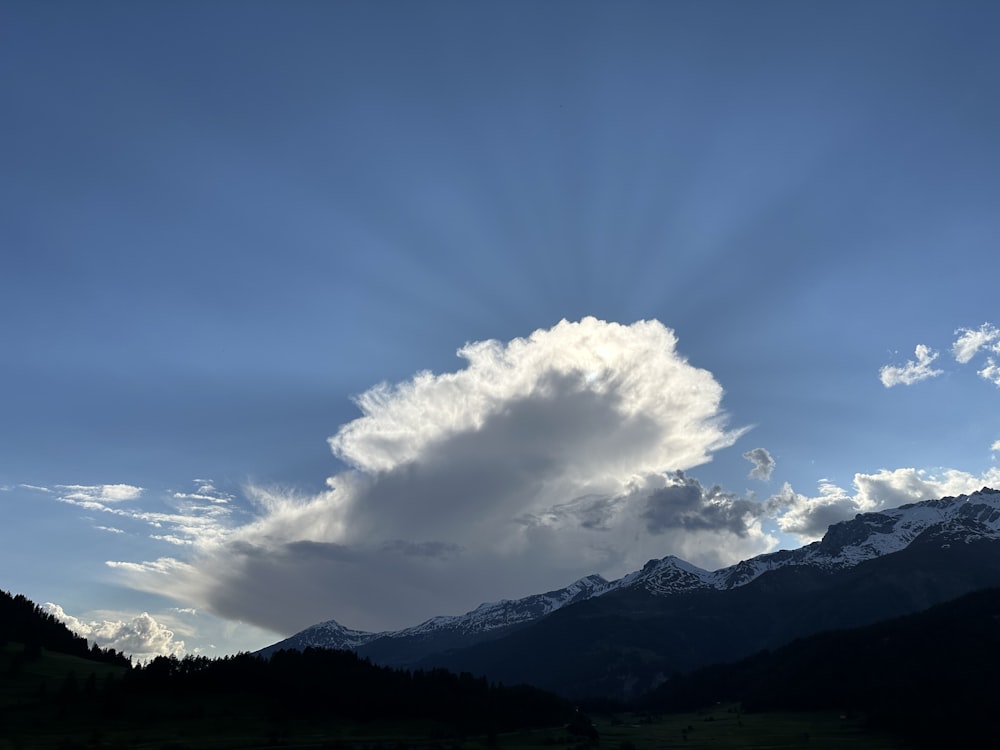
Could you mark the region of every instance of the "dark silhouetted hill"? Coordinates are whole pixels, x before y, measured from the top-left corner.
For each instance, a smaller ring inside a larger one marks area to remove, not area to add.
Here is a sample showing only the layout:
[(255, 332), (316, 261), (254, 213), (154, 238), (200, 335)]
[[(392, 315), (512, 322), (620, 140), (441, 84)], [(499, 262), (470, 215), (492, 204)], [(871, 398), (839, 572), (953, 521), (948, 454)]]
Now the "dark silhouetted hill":
[(883, 621), (866, 627), (817, 634), (730, 664), (716, 665), (672, 678), (638, 702), (643, 709), (669, 712), (694, 709), (724, 701), (739, 701), (747, 711), (829, 710), (864, 713), (877, 725), (906, 735), (912, 743), (926, 747), (973, 747), (995, 730), (994, 710), (1000, 694), (996, 681), (1000, 668), (1000, 588), (975, 592), (915, 614)]
[(69, 630), (66, 625), (21, 594), (16, 595), (0, 590), (0, 645), (11, 643), (22, 643), (28, 653), (36, 653), (42, 649), (102, 662), (126, 666), (130, 663), (125, 655), (113, 649), (101, 649), (95, 644), (89, 647), (87, 640)]

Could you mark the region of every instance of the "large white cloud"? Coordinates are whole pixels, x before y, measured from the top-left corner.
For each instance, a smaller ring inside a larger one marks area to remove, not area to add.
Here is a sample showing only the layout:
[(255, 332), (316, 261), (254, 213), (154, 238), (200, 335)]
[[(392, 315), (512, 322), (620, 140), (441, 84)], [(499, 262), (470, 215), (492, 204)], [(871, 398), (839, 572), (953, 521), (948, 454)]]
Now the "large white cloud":
[(757, 511), (720, 492), (695, 490), (676, 472), (706, 463), (715, 451), (733, 444), (742, 431), (726, 427), (721, 388), (710, 372), (693, 366), (677, 352), (674, 332), (654, 320), (623, 325), (585, 318), (508, 342), (487, 341), (468, 344), (457, 352), (468, 364), (455, 373), (421, 373), (399, 385), (378, 385), (356, 399), (362, 416), (340, 428), (330, 441), (333, 452), (352, 468), (329, 479), (329, 490), (311, 497), (260, 487), (249, 488), (257, 513), (253, 520), (197, 542), (191, 558), (112, 564), (136, 586), (285, 633), (332, 616), (351, 626), (371, 629), (406, 626), (433, 615), (465, 611), (486, 598), (521, 596), (563, 584), (594, 571), (614, 576), (641, 566), (647, 559), (673, 553), (710, 568), (772, 548), (776, 541), (761, 531)]

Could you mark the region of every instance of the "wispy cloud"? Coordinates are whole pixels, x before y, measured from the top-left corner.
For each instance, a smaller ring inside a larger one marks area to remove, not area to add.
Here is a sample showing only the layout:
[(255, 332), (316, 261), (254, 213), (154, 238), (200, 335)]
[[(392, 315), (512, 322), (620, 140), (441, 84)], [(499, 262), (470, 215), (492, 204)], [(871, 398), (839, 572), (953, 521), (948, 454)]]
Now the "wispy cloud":
[[(129, 501), (138, 500), (146, 492), (143, 488), (122, 484), (92, 485), (57, 485), (53, 488), (21, 484), (22, 488), (55, 496), (57, 501), (95, 513), (109, 514), (117, 519), (134, 521), (156, 530), (149, 537), (175, 545), (188, 545), (220, 539), (227, 534), (233, 509), (227, 506), (231, 496), (219, 492), (202, 480), (198, 480), (200, 489), (194, 493), (172, 493), (168, 511), (151, 511)], [(124, 529), (113, 526), (95, 524), (95, 528), (113, 533), (123, 533)]]
[(112, 504), (135, 500), (143, 494), (143, 488), (126, 484), (107, 484), (103, 485), (57, 485), (55, 489), (59, 492), (62, 500), (83, 505), (89, 503)]
[(225, 504), (230, 502), (235, 498), (232, 494), (221, 491), (217, 488), (212, 480), (199, 479), (195, 479), (196, 489), (194, 492), (173, 492), (173, 498), (180, 500), (190, 500), (205, 501), (218, 504)]
[(902, 366), (885, 365), (879, 370), (879, 376), (883, 385), (888, 388), (898, 385), (910, 385), (942, 374), (942, 370), (932, 368), (932, 363), (938, 358), (939, 354), (923, 344), (918, 344), (915, 349), (915, 360), (911, 360)]

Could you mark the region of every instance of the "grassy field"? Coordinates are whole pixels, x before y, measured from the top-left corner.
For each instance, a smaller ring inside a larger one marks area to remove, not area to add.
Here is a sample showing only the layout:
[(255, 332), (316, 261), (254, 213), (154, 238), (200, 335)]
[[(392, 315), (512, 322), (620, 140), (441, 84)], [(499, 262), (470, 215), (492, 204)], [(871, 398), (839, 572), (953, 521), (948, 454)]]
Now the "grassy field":
[[(322, 748), (342, 750), (401, 750), (406, 747), (427, 750), (581, 750), (589, 745), (560, 728), (508, 734), (495, 737), (455, 737), (443, 729), (419, 723), (382, 725), (341, 722), (290, 722), (279, 724), (263, 719), (213, 717), (202, 719), (180, 716), (174, 721), (145, 721), (141, 716), (106, 724), (75, 721), (70, 725), (53, 724), (20, 726), (20, 731), (0, 737), (0, 749), (75, 750), (79, 749), (224, 750), (277, 747), (317, 750)], [(860, 718), (842, 718), (833, 714), (774, 714), (744, 715), (722, 710), (700, 714), (667, 715), (651, 721), (641, 717), (598, 718), (599, 744), (588, 746), (605, 750), (663, 750), (667, 748), (742, 748), (746, 749), (791, 748), (894, 750), (903, 746), (889, 738), (869, 733)]]
[(873, 750), (892, 750), (903, 747), (893, 738), (873, 733), (868, 730), (862, 717), (844, 717), (835, 713), (791, 713), (741, 714), (735, 706), (719, 706), (715, 711), (647, 717), (627, 716), (615, 719), (599, 717), (595, 722), (601, 737), (600, 746), (606, 750), (660, 750), (664, 748), (733, 748), (762, 750), (772, 748), (810, 748), (834, 750), (845, 748)]
[(109, 678), (118, 678), (125, 672), (127, 668), (40, 649), (38, 658), (26, 658), (23, 645), (9, 642), (0, 651), (0, 708), (19, 705), (26, 700), (34, 700), (41, 691), (52, 694), (63, 687), (69, 674), (73, 674), (78, 686), (82, 689), (86, 687), (88, 680), (93, 673), (95, 686), (100, 686)]

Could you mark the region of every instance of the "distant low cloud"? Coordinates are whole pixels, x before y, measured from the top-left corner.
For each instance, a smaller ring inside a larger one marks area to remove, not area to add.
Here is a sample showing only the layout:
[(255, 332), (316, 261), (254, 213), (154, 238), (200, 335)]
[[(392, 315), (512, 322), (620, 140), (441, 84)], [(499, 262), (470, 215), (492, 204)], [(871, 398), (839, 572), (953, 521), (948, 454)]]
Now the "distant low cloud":
[(160, 655), (172, 655), (183, 656), (185, 652), (185, 642), (174, 637), (174, 632), (160, 623), (145, 611), (128, 619), (84, 621), (66, 613), (59, 604), (47, 603), (42, 606), (46, 611), (65, 623), (72, 631), (103, 648), (112, 648), (125, 653), (140, 661), (145, 661)]
[(915, 360), (911, 360), (902, 366), (887, 365), (881, 368), (879, 372), (880, 379), (883, 385), (888, 388), (898, 385), (910, 385), (942, 374), (942, 370), (934, 369), (931, 365), (940, 355), (925, 345), (921, 344), (915, 347)]
[(717, 567), (772, 548), (777, 541), (762, 532), (749, 502), (712, 490), (700, 493), (681, 472), (708, 462), (716, 451), (732, 445), (744, 431), (727, 427), (720, 386), (709, 371), (692, 366), (678, 351), (675, 333), (655, 320), (623, 325), (588, 318), (551, 327), (508, 342), (469, 342), (457, 352), (467, 366), (451, 373), (420, 372), (404, 383), (378, 385), (356, 398), (362, 415), (341, 427), (329, 441), (333, 453), (352, 468), (328, 479), (329, 490), (309, 497), (257, 485), (246, 489), (255, 517), (214, 537), (197, 537), (190, 557), (110, 563), (133, 587), (173, 596), (177, 601), (286, 633), (332, 616), (353, 627), (379, 629), (412, 625), (420, 618), (472, 609), (487, 591), (498, 598), (527, 595), (594, 572), (618, 576), (670, 551), (706, 567)]
[(852, 519), (858, 513), (871, 512), (929, 499), (971, 493), (985, 486), (1000, 487), (1000, 469), (992, 469), (979, 476), (953, 469), (944, 470), (936, 474), (912, 468), (901, 468), (893, 470), (884, 469), (874, 474), (855, 473), (852, 492), (825, 480), (819, 484), (820, 495), (809, 497), (796, 493), (786, 484), (779, 493), (768, 501), (769, 508), (781, 510), (776, 521), (783, 532), (795, 535), (805, 543), (821, 538), (831, 523)]
[(767, 450), (763, 448), (756, 448), (742, 454), (742, 457), (754, 464), (754, 467), (747, 476), (765, 481), (769, 480), (776, 464), (775, 460)]
[(1000, 440), (996, 440), (991, 446), (991, 451), (996, 452), (1000, 451)]

